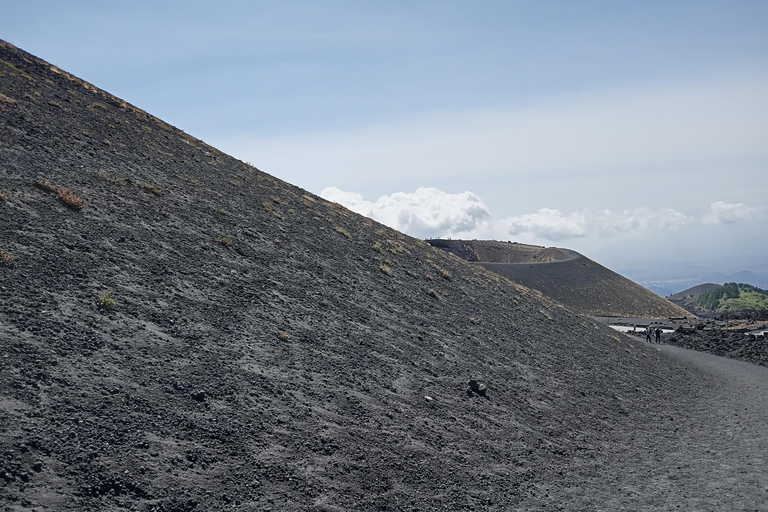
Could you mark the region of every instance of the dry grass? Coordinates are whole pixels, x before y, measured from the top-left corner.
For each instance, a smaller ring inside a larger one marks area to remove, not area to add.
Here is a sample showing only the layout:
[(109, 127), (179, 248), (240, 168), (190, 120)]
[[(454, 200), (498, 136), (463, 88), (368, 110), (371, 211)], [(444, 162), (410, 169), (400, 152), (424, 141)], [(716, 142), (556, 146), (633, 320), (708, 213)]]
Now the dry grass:
[(82, 198), (73, 192), (63, 188), (59, 188), (57, 192), (57, 196), (59, 200), (63, 202), (67, 207), (74, 209), (79, 210), (84, 208), (85, 204)]
[(377, 252), (381, 252), (381, 246), (380, 242), (376, 241), (372, 247), (373, 250)]
[(52, 192), (50, 193), (56, 192), (56, 188), (53, 184), (46, 180), (42, 180), (35, 183), (36, 187), (47, 192)]
[(231, 241), (230, 238), (221, 236), (219, 237), (218, 237), (216, 241), (222, 245), (226, 247), (228, 247), (231, 245)]
[(392, 270), (391, 266), (384, 263), (382, 263), (379, 268), (380, 268), (381, 271), (387, 275), (391, 275), (392, 271)]
[(334, 230), (337, 232), (343, 235), (349, 239), (351, 239), (351, 235), (343, 228), (335, 225)]
[(8, 266), (12, 265), (17, 258), (15, 255), (8, 253), (4, 251), (0, 250), (0, 262), (4, 265)]
[(481, 322), (480, 321), (479, 317), (474, 316), (470, 316), (469, 319), (472, 324), (477, 325)]
[(116, 185), (125, 185), (126, 183), (125, 179), (118, 177), (113, 177), (104, 172), (99, 172), (98, 177), (103, 180)]
[(279, 339), (281, 339), (283, 341), (289, 341), (291, 338), (290, 334), (287, 332), (282, 330), (277, 332)]
[(159, 188), (155, 185), (151, 183), (145, 182), (138, 182), (137, 180), (136, 184), (140, 187), (154, 194), (155, 195), (160, 195), (161, 192)]

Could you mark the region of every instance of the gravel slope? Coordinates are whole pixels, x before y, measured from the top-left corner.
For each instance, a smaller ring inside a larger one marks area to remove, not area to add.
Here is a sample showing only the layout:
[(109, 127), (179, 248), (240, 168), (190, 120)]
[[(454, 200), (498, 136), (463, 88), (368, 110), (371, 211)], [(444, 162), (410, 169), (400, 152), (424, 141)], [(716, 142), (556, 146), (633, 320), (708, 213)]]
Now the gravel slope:
[[(678, 417), (693, 418), (709, 390), (696, 367), (622, 335), (503, 278), (316, 197), (219, 152), (192, 137), (10, 45), (0, 42), (0, 193), (0, 250), (16, 259), (0, 264), (0, 506), (7, 511), (74, 510), (206, 511), (213, 510), (492, 510), (583, 509), (583, 503), (606, 504), (622, 495), (664, 511), (651, 488), (616, 492), (615, 474), (627, 480), (645, 466), (625, 453), (646, 453), (645, 438), (680, 439)], [(487, 399), (466, 392), (469, 378), (481, 377), (488, 386)], [(69, 207), (60, 196), (64, 188), (83, 199), (83, 209)], [(109, 290), (116, 304), (109, 312), (96, 303)], [(753, 500), (752, 487), (743, 487), (742, 500)]]

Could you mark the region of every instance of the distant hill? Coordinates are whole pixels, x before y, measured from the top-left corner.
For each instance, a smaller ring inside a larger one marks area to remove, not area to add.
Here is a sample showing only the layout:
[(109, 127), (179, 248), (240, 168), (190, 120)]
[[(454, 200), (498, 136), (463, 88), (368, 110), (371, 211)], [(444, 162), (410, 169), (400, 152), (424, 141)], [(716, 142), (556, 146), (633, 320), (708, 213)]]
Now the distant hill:
[(713, 283), (721, 285), (727, 282), (737, 282), (749, 284), (764, 289), (768, 288), (768, 277), (758, 274), (754, 272), (745, 270), (737, 273), (727, 274), (720, 272), (713, 272), (703, 273), (670, 279), (637, 278), (638, 282), (649, 289), (662, 296), (668, 296), (676, 294), (702, 283)]
[(726, 283), (725, 285), (715, 287), (700, 294), (697, 299), (698, 305), (705, 309), (719, 313), (746, 311), (763, 311), (768, 310), (768, 291), (743, 283)]
[(708, 291), (722, 286), (714, 283), (706, 283), (704, 284), (700, 284), (669, 296), (666, 299), (679, 306), (694, 315), (699, 316), (707, 316), (709, 312), (703, 308), (698, 303), (698, 299), (701, 294)]
[(704, 283), (687, 289), (677, 293), (671, 295), (667, 298), (670, 300), (679, 300), (685, 298), (690, 298), (696, 300), (703, 293), (717, 287), (722, 286), (714, 283)]
[(432, 245), (457, 255), (533, 289), (583, 314), (651, 318), (663, 318), (692, 316), (689, 312), (616, 273), (572, 250), (493, 241), (469, 241), (436, 239), (426, 241)]

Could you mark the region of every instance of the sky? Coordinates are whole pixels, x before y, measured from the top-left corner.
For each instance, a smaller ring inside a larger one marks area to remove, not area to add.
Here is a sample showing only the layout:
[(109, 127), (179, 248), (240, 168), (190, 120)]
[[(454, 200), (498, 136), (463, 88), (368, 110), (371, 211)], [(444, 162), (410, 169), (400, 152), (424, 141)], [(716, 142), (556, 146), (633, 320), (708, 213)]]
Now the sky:
[(264, 171), (414, 236), (506, 240), (573, 249), (635, 280), (674, 278), (693, 272), (750, 270), (768, 275), (768, 1), (750, 1), (406, 1), (90, 1), (0, 0), (0, 38), (44, 59)]

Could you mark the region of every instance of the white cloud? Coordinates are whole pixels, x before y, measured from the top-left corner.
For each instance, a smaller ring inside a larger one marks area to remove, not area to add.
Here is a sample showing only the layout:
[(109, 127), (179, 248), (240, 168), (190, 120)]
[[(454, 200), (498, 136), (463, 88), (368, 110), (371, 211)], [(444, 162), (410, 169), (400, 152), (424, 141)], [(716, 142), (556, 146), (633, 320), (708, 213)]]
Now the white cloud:
[(620, 212), (586, 209), (563, 215), (559, 210), (543, 208), (536, 213), (507, 218), (502, 221), (508, 226), (508, 232), (512, 235), (527, 234), (543, 239), (553, 241), (592, 235), (608, 236), (642, 230), (655, 229), (677, 229), (689, 223), (692, 219), (684, 214), (675, 210), (666, 208), (654, 212), (646, 208), (627, 210)]
[(491, 216), (481, 200), (472, 192), (465, 192), (454, 194), (444, 192), (434, 188), (419, 187), (413, 194), (400, 192), (380, 197), (374, 202), (367, 201), (358, 193), (343, 191), (335, 187), (330, 187), (323, 190), (320, 194), (323, 198), (343, 205), (351, 210), (374, 219), (384, 224), (417, 237), (446, 236), (453, 233), (470, 232), (476, 229), (482, 222)]
[(742, 203), (731, 204), (720, 201), (716, 201), (711, 204), (711, 211), (703, 216), (702, 221), (708, 224), (730, 224), (753, 221), (762, 217), (764, 209), (763, 207), (750, 207)]
[(494, 219), (481, 199), (471, 192), (452, 194), (433, 188), (419, 188), (413, 193), (396, 193), (378, 198), (375, 202), (365, 200), (361, 194), (343, 191), (335, 187), (323, 189), (321, 197), (339, 203), (356, 212), (413, 236), (422, 237), (484, 238), (507, 239), (511, 237), (518, 241), (533, 243), (591, 236), (610, 236), (642, 230), (657, 229), (677, 229), (691, 222), (691, 217), (672, 209), (651, 210), (643, 208), (618, 212), (586, 209), (565, 214), (555, 209), (543, 208), (535, 213), (498, 219)]
[(558, 210), (543, 208), (536, 213), (507, 218), (502, 221), (507, 227), (509, 235), (517, 235), (526, 234), (553, 241), (576, 237), (584, 237), (587, 233), (585, 217), (582, 213), (576, 212), (564, 215)]

